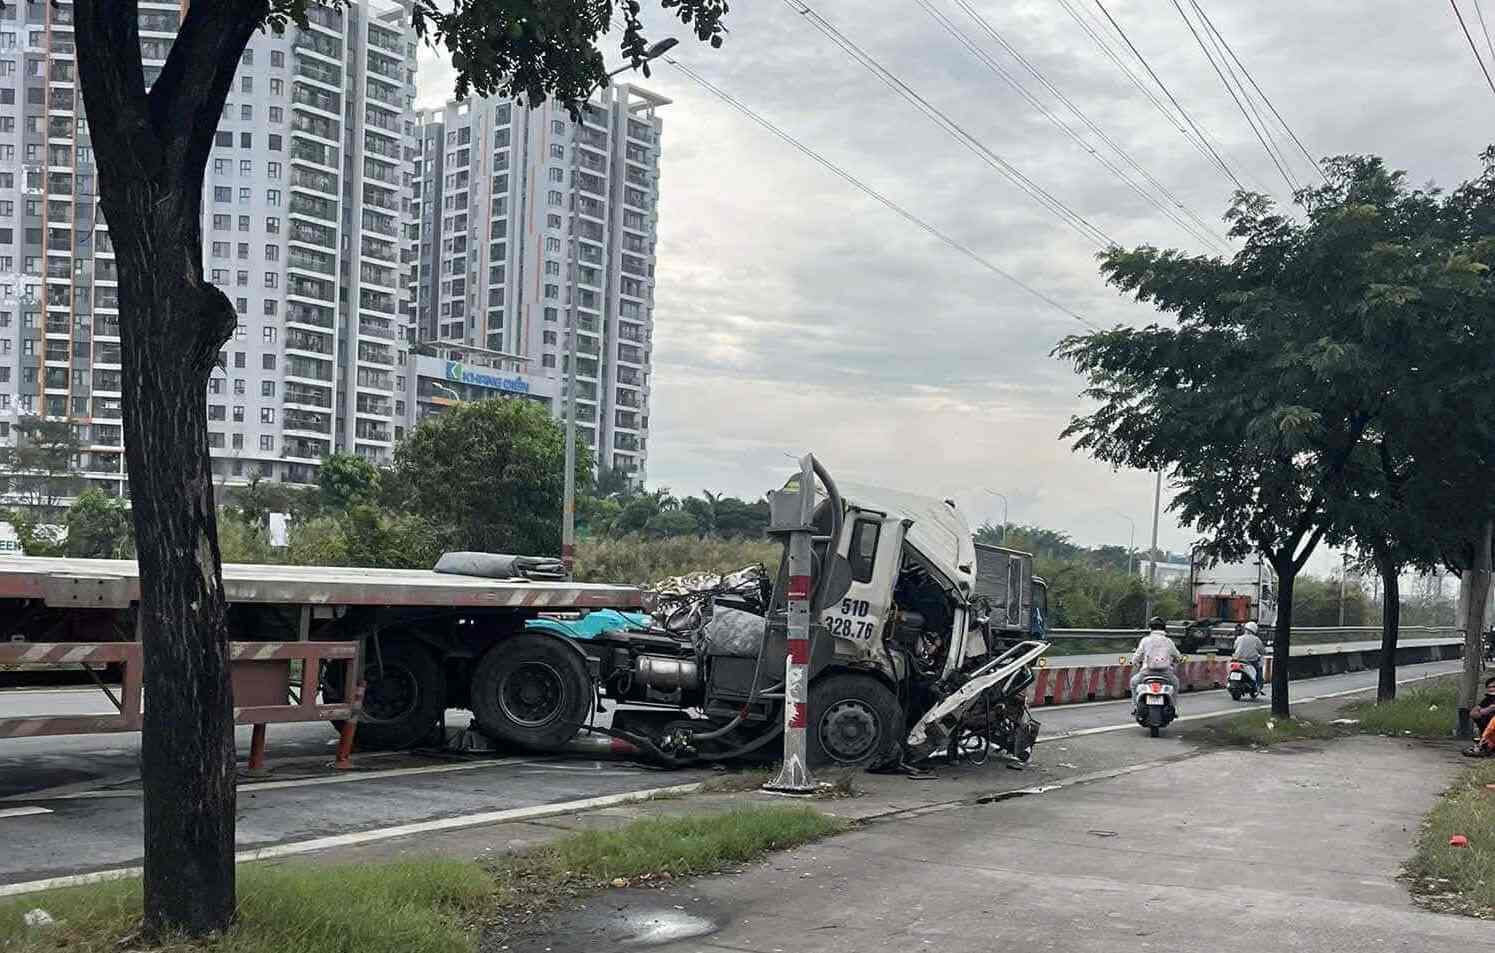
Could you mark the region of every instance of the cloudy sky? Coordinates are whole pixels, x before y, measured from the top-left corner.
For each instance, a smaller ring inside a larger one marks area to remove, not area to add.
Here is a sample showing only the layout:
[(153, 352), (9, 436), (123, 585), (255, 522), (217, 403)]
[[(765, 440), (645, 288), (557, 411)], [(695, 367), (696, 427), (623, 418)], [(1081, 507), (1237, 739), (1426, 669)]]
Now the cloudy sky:
[[(1062, 529), (1084, 544), (1127, 544), (1134, 519), (1139, 547), (1151, 529), (1152, 477), (1115, 471), (1072, 452), (1057, 436), (1071, 415), (1084, 410), (1076, 375), (1048, 355), (1058, 340), (1085, 327), (922, 232), (773, 137), (667, 64), (641, 84), (672, 99), (664, 114), (649, 482), (686, 493), (708, 488), (755, 496), (785, 476), (790, 454), (812, 448), (837, 475), (958, 498), (975, 521), (1000, 518), (1001, 503), (983, 488), (1007, 494), (1011, 519)], [(1116, 295), (1097, 277), (1095, 247), (921, 115), (781, 0), (737, 0), (722, 50), (701, 46), (654, 8), (652, 36), (680, 35), (679, 58), (693, 70), (904, 207), (1096, 324), (1148, 322), (1153, 311)], [(1420, 181), (1456, 182), (1475, 173), (1495, 104), (1451, 9), (1425, 0), (1200, 0), (1216, 26), (1313, 155), (1376, 152)], [(1118, 242), (1199, 249), (1201, 243), (1136, 195), (949, 34), (916, 0), (813, 0), (812, 8), (978, 139)], [(1216, 230), (1232, 186), (1098, 49), (1058, 0), (968, 0), (991, 25), (1149, 173)], [(1169, 0), (1109, 0), (1106, 7), (1247, 186), (1287, 193), (1282, 180)], [(951, 0), (927, 0), (1054, 109), (1059, 106)], [(421, 61), (422, 105), (437, 104), (450, 94), (450, 69), (429, 51)], [(1192, 536), (1164, 515), (1161, 542), (1182, 549)], [(1460, 0), (1472, 31), (1483, 42), (1472, 0)], [(1067, 0), (1096, 25), (1094, 0)], [(1314, 563), (1321, 573), (1335, 558), (1325, 553)], [(1300, 154), (1291, 175), (1307, 177)]]

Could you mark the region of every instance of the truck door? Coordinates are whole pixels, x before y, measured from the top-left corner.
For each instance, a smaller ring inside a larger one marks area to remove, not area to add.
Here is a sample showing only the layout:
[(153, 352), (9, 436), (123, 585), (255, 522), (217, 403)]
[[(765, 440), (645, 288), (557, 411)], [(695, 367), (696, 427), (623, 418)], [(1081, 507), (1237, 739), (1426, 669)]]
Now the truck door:
[(844, 597), (837, 603), (826, 607), (822, 614), (823, 623), (836, 642), (835, 654), (839, 658), (860, 658), (870, 655), (880, 657), (884, 626), (890, 612), (906, 528), (902, 520), (881, 513), (849, 507), (843, 541), (843, 552), (851, 569), (851, 583)]

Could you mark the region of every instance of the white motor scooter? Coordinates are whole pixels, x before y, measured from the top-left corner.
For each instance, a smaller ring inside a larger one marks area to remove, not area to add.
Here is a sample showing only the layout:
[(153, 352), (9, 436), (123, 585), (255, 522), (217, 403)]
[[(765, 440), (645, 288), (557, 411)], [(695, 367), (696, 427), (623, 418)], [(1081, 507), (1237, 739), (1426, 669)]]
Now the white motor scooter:
[(1144, 676), (1133, 689), (1134, 716), (1139, 725), (1147, 728), (1151, 737), (1158, 737), (1162, 728), (1166, 726), (1177, 717), (1175, 701), (1176, 687), (1162, 677), (1154, 678)]

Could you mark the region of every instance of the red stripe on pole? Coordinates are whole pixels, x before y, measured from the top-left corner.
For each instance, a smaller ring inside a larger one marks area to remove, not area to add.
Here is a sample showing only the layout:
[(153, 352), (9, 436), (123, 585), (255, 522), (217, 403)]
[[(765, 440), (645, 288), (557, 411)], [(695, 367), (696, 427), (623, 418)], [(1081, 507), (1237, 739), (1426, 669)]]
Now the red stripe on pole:
[(787, 598), (791, 600), (804, 600), (809, 598), (811, 586), (811, 577), (807, 575), (789, 576), (787, 590)]
[(800, 702), (792, 703), (792, 714), (788, 727), (792, 729), (804, 729), (807, 725), (807, 707), (805, 703)]
[(789, 638), (787, 642), (789, 660), (792, 664), (805, 665), (809, 664), (810, 650), (810, 643), (808, 639)]

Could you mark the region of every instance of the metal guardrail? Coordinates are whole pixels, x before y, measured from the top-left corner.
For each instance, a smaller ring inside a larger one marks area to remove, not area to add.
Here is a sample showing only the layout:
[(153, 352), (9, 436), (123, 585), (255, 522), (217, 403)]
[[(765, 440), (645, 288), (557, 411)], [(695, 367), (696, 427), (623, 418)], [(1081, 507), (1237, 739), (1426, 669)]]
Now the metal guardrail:
[[(1138, 640), (1147, 633), (1145, 629), (1065, 629), (1049, 629), (1045, 636), (1051, 641), (1074, 640)], [(1295, 636), (1310, 636), (1330, 639), (1341, 638), (1345, 641), (1365, 641), (1380, 640), (1381, 626), (1347, 626), (1343, 627), (1295, 627), (1291, 630)], [(1462, 630), (1455, 627), (1431, 626), (1400, 626), (1400, 637), (1408, 638), (1462, 637)], [(1228, 634), (1234, 632), (1234, 624), (1215, 626), (1211, 634)], [(1264, 641), (1270, 641), (1271, 629), (1265, 626), (1260, 633)], [(1183, 632), (1183, 626), (1169, 625), (1170, 634)]]

